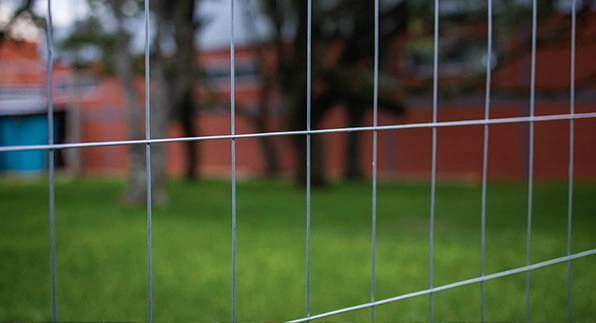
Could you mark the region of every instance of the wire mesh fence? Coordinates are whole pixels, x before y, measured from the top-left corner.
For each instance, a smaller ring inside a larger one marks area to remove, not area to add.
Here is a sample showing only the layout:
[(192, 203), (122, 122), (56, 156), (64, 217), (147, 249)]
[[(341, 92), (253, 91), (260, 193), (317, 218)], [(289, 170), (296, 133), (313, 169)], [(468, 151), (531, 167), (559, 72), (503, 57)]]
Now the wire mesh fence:
[[(370, 321), (375, 322), (375, 307), (385, 304), (427, 295), (429, 307), (428, 320), (433, 321), (433, 307), (436, 303), (434, 295), (439, 292), (479, 283), (481, 287), (481, 321), (485, 321), (485, 282), (520, 273), (526, 274), (525, 317), (527, 323), (532, 320), (530, 308), (531, 275), (534, 270), (556, 264), (567, 263), (567, 296), (568, 322), (573, 321), (571, 289), (571, 261), (596, 254), (596, 248), (572, 254), (572, 235), (574, 171), (574, 124), (576, 120), (596, 118), (596, 112), (575, 113), (575, 68), (576, 0), (572, 1), (571, 18), (571, 37), (569, 113), (563, 114), (535, 115), (536, 65), (536, 46), (538, 1), (532, 1), (532, 26), (530, 75), (529, 112), (528, 116), (497, 118), (491, 118), (491, 64), (486, 63), (484, 99), (484, 118), (472, 120), (438, 121), (437, 114), (439, 107), (439, 39), (440, 11), (439, 0), (434, 1), (432, 122), (379, 125), (378, 116), (379, 96), (379, 0), (374, 0), (374, 89), (370, 101), (373, 107), (372, 126), (323, 129), (314, 129), (311, 123), (312, 43), (312, 0), (307, 1), (308, 22), (307, 26), (306, 105), (307, 122), (304, 130), (240, 134), (236, 134), (235, 59), (235, 0), (230, 1), (230, 22), (231, 32), (229, 45), (230, 53), (230, 134), (192, 137), (151, 138), (150, 36), (151, 32), (150, 1), (144, 0), (145, 34), (144, 65), (145, 71), (145, 140), (133, 140), (56, 144), (50, 132), (48, 145), (8, 146), (0, 147), (0, 152), (9, 152), (33, 150), (44, 150), (48, 152), (49, 196), (48, 204), (50, 227), (52, 297), (52, 320), (57, 323), (59, 306), (56, 299), (56, 242), (54, 192), (55, 152), (64, 149), (115, 146), (144, 145), (146, 154), (147, 220), (147, 318), (150, 323), (153, 319), (152, 250), (153, 246), (151, 146), (157, 144), (192, 141), (226, 140), (230, 142), (231, 162), (231, 295), (230, 306), (232, 323), (237, 320), (236, 288), (237, 284), (237, 186), (236, 149), (239, 139), (252, 138), (302, 136), (306, 137), (306, 147), (305, 246), (305, 266), (304, 270), (305, 302), (305, 316), (288, 322), (304, 322), (362, 309), (370, 309)], [(367, 303), (351, 305), (324, 313), (311, 313), (311, 248), (325, 248), (311, 245), (312, 153), (312, 136), (326, 134), (348, 132), (364, 132), (372, 134), (371, 202), (370, 209), (371, 232), (370, 287), (370, 299)], [(432, 154), (429, 213), (429, 230), (428, 289), (381, 299), (377, 298), (375, 279), (377, 224), (378, 134), (385, 131), (429, 128), (432, 132), (431, 150)], [(467, 127), (483, 126), (481, 218), (480, 237), (481, 260), (479, 276), (447, 284), (438, 285), (435, 281), (434, 259), (437, 168), (437, 131), (442, 128)], [(490, 126), (522, 123), (528, 124), (528, 176), (526, 252), (526, 266), (492, 273), (486, 273), (486, 224), (487, 190), (490, 147), (489, 143)], [(531, 262), (534, 194), (534, 124), (561, 120), (569, 122), (568, 198), (567, 221), (567, 255), (536, 263)], [(54, 119), (52, 91), (53, 85), (52, 0), (47, 1), (47, 41), (48, 127), (52, 132)], [(486, 17), (488, 25), (487, 34), (486, 62), (490, 62), (493, 51), (493, 2), (488, 0)]]

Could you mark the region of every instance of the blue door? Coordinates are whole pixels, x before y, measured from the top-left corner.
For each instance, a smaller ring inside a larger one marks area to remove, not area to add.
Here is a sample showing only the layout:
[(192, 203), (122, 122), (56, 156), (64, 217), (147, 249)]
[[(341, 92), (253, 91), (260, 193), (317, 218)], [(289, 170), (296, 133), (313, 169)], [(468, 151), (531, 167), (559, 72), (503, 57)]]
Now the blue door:
[[(0, 117), (0, 146), (16, 146), (48, 144), (48, 132), (47, 115), (43, 114), (35, 114), (31, 115), (7, 116)], [(44, 171), (47, 167), (47, 156), (48, 154), (46, 150), (28, 150), (30, 151), (7, 152), (0, 152), (0, 171), (16, 172), (21, 173), (38, 173)], [(54, 126), (54, 137), (55, 139), (57, 126)]]

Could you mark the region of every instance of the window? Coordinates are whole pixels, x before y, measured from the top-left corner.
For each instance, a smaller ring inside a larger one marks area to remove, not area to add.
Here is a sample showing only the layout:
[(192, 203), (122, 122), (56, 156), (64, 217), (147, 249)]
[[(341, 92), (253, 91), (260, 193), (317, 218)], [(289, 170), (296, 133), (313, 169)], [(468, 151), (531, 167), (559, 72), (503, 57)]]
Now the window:
[[(451, 45), (441, 45), (441, 49), (439, 52), (439, 74), (446, 75), (460, 76), (473, 74), (484, 73), (486, 69), (487, 60), (486, 43), (480, 42), (473, 42), (469, 43), (459, 43)], [(432, 44), (429, 46), (415, 44), (407, 49), (403, 64), (410, 73), (421, 75), (432, 75), (433, 59)], [(493, 49), (491, 56), (491, 67), (493, 68), (497, 65), (499, 58), (498, 51)]]

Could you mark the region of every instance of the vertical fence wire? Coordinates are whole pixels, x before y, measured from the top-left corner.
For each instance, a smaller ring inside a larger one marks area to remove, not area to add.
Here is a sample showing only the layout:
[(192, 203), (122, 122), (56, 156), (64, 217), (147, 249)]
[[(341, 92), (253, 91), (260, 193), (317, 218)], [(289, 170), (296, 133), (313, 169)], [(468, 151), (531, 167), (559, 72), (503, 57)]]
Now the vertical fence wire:
[(231, 272), (232, 278), (231, 313), (231, 322), (235, 322), (236, 314), (236, 266), (237, 244), (237, 224), (236, 201), (236, 144), (234, 136), (235, 134), (235, 55), (234, 32), (234, 27), (235, 21), (234, 17), (235, 7), (235, 0), (230, 0), (230, 24), (231, 28), (230, 37), (230, 131), (232, 136), (231, 141), (231, 186), (232, 194), (231, 198), (232, 214), (232, 247)]
[[(482, 178), (481, 216), (481, 277), (485, 276), (486, 227), (487, 181), (488, 160), (489, 142), (489, 126), (486, 122), (484, 125)], [(487, 45), (486, 64), (485, 97), (484, 118), (487, 122), (490, 118), (490, 104), (492, 61), (492, 0), (488, 0), (487, 9)], [(481, 283), (481, 322), (485, 322), (485, 284), (483, 280)]]
[(307, 129), (306, 142), (306, 222), (306, 251), (305, 286), (305, 307), (306, 317), (310, 317), (310, 263), (311, 259), (310, 255), (311, 225), (311, 141), (311, 104), (312, 52), (312, 0), (307, 0), (307, 44), (306, 81), (306, 125)]
[[(55, 230), (55, 189), (54, 184), (55, 162), (55, 150), (50, 148), (47, 153), (48, 157), (48, 172), (49, 198), (50, 232), (51, 266), (52, 302), (52, 321), (57, 323), (57, 295), (56, 291), (57, 287), (56, 278), (56, 253)], [(48, 145), (54, 145), (54, 139), (53, 92), (53, 42), (52, 1), (48, 0), (47, 5), (46, 35), (47, 49), (47, 93), (48, 97), (47, 108), (48, 140)]]
[[(148, 274), (147, 278), (148, 290), (148, 322), (152, 323), (153, 304), (152, 289), (152, 183), (151, 160), (151, 146), (148, 141), (145, 146), (146, 158), (146, 173), (147, 207), (147, 251), (148, 259), (147, 270)], [(150, 27), (149, 0), (144, 0), (144, 7), (145, 31), (145, 46), (144, 50), (145, 66), (145, 140), (151, 140), (151, 116), (150, 109), (151, 105), (150, 100), (150, 57), (149, 53), (150, 49), (150, 34), (149, 36)]]
[[(372, 211), (371, 254), (371, 266), (370, 299), (371, 303), (374, 303), (375, 299), (375, 274), (376, 252), (377, 202), (377, 166), (378, 158), (377, 154), (378, 146), (378, 131), (374, 129), (372, 135), (373, 135), (372, 160)], [(374, 5), (374, 40), (373, 93), (373, 127), (376, 128), (378, 125), (378, 94), (379, 72), (379, 0), (375, 0)], [(371, 306), (371, 322), (374, 323), (375, 319), (375, 311), (374, 306)]]
[[(567, 255), (571, 255), (571, 248), (573, 204), (573, 188), (574, 166), (574, 130), (575, 126), (573, 117), (569, 119), (569, 154), (568, 177), (568, 215), (567, 224)], [(572, 0), (571, 25), (570, 72), (570, 115), (574, 115), (575, 111), (575, 58), (576, 24), (576, 0)], [(572, 323), (572, 316), (571, 301), (572, 297), (571, 292), (571, 263), (570, 259), (567, 263), (567, 294), (568, 322)]]
[[(431, 195), (430, 206), (429, 241), (429, 289), (433, 289), (433, 264), (434, 242), (434, 229), (435, 207), (436, 183), (436, 171), (437, 149), (437, 129), (436, 125), (437, 121), (438, 85), (438, 57), (439, 23), (439, 0), (435, 0), (434, 5), (434, 25), (433, 48), (433, 89), (432, 108), (433, 112), (432, 121), (433, 125), (432, 130), (432, 154), (431, 177)], [(429, 322), (433, 323), (433, 294), (432, 291), (429, 295)]]
[[(526, 258), (526, 265), (529, 266), (531, 262), (531, 243), (532, 221), (533, 191), (533, 177), (534, 155), (534, 122), (532, 119), (529, 121), (528, 172), (527, 224), (527, 235)], [(531, 57), (531, 61), (530, 96), (530, 118), (535, 117), (535, 85), (536, 63), (536, 49), (537, 27), (537, 1), (533, 0), (532, 5), (532, 24)], [(530, 323), (530, 269), (526, 273), (526, 322)]]

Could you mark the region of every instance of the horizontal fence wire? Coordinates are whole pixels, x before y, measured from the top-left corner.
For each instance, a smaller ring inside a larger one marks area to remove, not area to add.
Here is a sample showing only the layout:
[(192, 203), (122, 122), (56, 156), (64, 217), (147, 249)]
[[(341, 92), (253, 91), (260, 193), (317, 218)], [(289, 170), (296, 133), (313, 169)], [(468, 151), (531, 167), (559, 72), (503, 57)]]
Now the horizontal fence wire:
[[(309, 318), (301, 318), (285, 322), (290, 323), (296, 323), (319, 319), (339, 314), (350, 312), (367, 308), (395, 302), (415, 297), (427, 295), (460, 287), (509, 276), (516, 274), (523, 273), (530, 270), (534, 270), (553, 265), (585, 257), (596, 255), (596, 249), (591, 249), (567, 256), (559, 257), (536, 263), (532, 265), (520, 267), (470, 279), (460, 281), (427, 289), (401, 295), (372, 302), (346, 307), (336, 310), (310, 316)], [(341, 287), (346, 288), (346, 286)]]
[(26, 145), (4, 146), (0, 147), (0, 152), (60, 149), (101, 147), (141, 144), (163, 144), (179, 142), (220, 140), (241, 139), (282, 136), (293, 136), (353, 132), (360, 132), (402, 130), (427, 128), (431, 128), (435, 127), (440, 128), (466, 126), (491, 125), (534, 122), (543, 122), (563, 120), (571, 120), (596, 118), (596, 112), (588, 112), (584, 113), (543, 115), (545, 116), (523, 117), (493, 118), (488, 120), (480, 119), (437, 122), (417, 123), (376, 126), (349, 127), (292, 131), (281, 131), (239, 134), (231, 135), (232, 134), (202, 136), (131, 140), (107, 141), (38, 145)]

